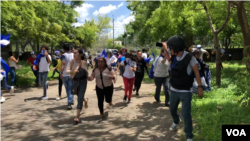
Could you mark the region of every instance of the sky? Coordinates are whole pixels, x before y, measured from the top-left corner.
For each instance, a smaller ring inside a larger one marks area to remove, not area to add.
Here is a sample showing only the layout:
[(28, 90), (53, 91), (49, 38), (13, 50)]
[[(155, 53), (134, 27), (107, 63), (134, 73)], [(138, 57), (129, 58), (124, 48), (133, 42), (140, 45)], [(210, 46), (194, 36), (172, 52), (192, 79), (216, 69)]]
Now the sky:
[[(90, 20), (93, 18), (98, 21), (97, 16), (98, 14), (102, 14), (100, 15), (105, 16), (106, 13), (107, 15), (107, 16), (112, 18), (113, 15), (114, 19), (114, 37), (116, 38), (120, 35), (124, 33), (124, 28), (125, 24), (128, 24), (129, 22), (134, 20), (134, 16), (130, 14), (132, 13), (131, 12), (128, 8), (127, 10), (127, 2), (125, 1), (84, 1), (86, 2), (79, 7), (76, 7), (75, 10), (80, 14), (80, 18), (76, 19), (78, 20), (78, 22), (73, 24), (75, 26), (80, 26), (84, 24), (85, 20)], [(109, 35), (112, 35), (112, 37), (108, 37), (111, 38), (113, 37), (113, 29), (112, 27), (108, 32), (109, 32)], [(112, 19), (110, 23), (111, 24), (113, 28), (113, 19)]]

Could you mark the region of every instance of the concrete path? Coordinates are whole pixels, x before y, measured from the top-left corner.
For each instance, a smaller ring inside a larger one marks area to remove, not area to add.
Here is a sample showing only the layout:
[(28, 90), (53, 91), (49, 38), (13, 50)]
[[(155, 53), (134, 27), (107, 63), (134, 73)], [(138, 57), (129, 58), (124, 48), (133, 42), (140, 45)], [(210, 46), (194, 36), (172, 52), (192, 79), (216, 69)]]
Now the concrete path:
[(62, 95), (63, 99), (59, 101), (56, 101), (58, 90), (57, 81), (51, 81), (48, 91), (48, 100), (42, 101), (40, 100), (43, 91), (42, 88), (20, 88), (15, 91), (15, 96), (4, 92), (4, 96), (7, 100), (1, 106), (1, 140), (4, 141), (176, 141), (181, 139), (180, 135), (183, 125), (180, 125), (179, 130), (172, 132), (168, 130), (172, 123), (172, 119), (168, 108), (164, 106), (164, 103), (158, 104), (153, 103), (154, 99), (150, 94), (150, 92), (154, 92), (155, 88), (154, 84), (142, 84), (139, 97), (136, 96), (134, 91), (130, 104), (124, 103), (123, 100), (124, 92), (122, 88), (123, 85), (122, 78), (118, 76), (113, 97), (114, 109), (108, 109), (108, 104), (105, 102), (105, 109), (104, 109), (107, 119), (99, 122), (99, 111), (97, 103), (97, 97), (94, 89), (95, 87), (95, 81), (89, 82), (85, 96), (87, 98), (89, 98), (89, 108), (82, 111), (81, 122), (77, 125), (72, 124), (76, 112), (77, 96), (74, 97), (75, 104), (72, 110), (66, 110), (67, 100), (64, 85), (63, 88)]

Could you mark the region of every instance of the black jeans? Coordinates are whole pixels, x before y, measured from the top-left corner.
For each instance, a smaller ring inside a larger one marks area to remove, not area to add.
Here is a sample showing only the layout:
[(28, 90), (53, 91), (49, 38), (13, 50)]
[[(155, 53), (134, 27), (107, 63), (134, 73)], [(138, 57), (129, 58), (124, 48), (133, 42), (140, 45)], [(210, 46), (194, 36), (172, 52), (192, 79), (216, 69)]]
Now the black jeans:
[(112, 86), (105, 87), (102, 89), (100, 89), (100, 88), (96, 86), (96, 92), (98, 100), (98, 105), (100, 113), (103, 114), (103, 105), (104, 99), (105, 97), (105, 101), (108, 103), (111, 103), (112, 101), (113, 92), (114, 88), (112, 83)]
[(135, 74), (135, 78), (134, 85), (136, 89), (136, 92), (138, 92), (141, 86), (142, 81), (144, 77), (144, 72), (136, 72)]
[(168, 78), (166, 77), (154, 77), (154, 79), (156, 87), (155, 96), (155, 100), (159, 102), (160, 100), (161, 86), (163, 86), (165, 97), (165, 104), (168, 104), (169, 100), (168, 84)]
[(181, 100), (182, 104), (182, 115), (184, 119), (185, 126), (184, 129), (186, 136), (187, 139), (192, 139), (193, 137), (193, 132), (192, 134), (193, 129), (192, 122), (191, 111), (191, 107), (192, 93), (190, 92), (180, 92), (170, 91), (170, 109), (171, 115), (175, 124), (179, 124), (179, 115), (177, 113), (178, 106)]
[(60, 75), (58, 78), (59, 82), (58, 88), (59, 94), (60, 97), (61, 95), (62, 88), (63, 82), (61, 78), (60, 80)]

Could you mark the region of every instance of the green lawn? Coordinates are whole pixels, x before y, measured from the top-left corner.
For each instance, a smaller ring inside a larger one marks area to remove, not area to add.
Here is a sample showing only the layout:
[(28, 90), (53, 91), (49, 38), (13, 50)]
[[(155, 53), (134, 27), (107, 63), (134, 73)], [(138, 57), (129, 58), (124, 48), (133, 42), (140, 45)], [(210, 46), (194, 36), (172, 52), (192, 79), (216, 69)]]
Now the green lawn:
[[(222, 136), (222, 125), (230, 124), (241, 125), (250, 125), (250, 109), (248, 104), (250, 95), (250, 86), (249, 88), (250, 80), (250, 74), (248, 74), (246, 70), (245, 65), (240, 62), (233, 61), (231, 62), (224, 62), (223, 64), (224, 68), (222, 72), (221, 86), (219, 89), (215, 84), (215, 63), (210, 63), (210, 68), (212, 75), (212, 92), (204, 92), (204, 99), (199, 99), (196, 94), (193, 95), (192, 106), (192, 117), (194, 121), (194, 131), (193, 129), (194, 136), (194, 140), (199, 141), (217, 141), (221, 140)], [(144, 81), (148, 83), (152, 83), (154, 79), (150, 79), (145, 75)], [(164, 95), (162, 91), (161, 96), (161, 100), (164, 101)], [(221, 110), (217, 110), (217, 106), (222, 106)], [(185, 136), (184, 134), (183, 139), (184, 141)], [(152, 96), (154, 93), (152, 91)]]
[[(26, 61), (19, 61), (18, 65), (22, 65), (22, 69), (18, 69), (16, 70), (17, 78), (17, 85), (22, 86), (33, 86), (35, 83), (35, 77), (30, 67), (31, 66), (28, 66)], [(49, 75), (48, 73), (48, 81), (52, 80), (57, 79), (59, 75), (58, 74), (57, 72), (54, 77), (55, 78), (51, 78), (52, 74), (53, 74), (53, 70), (52, 70), (53, 68), (51, 64)], [(9, 83), (7, 84), (10, 84), (11, 77), (9, 72)]]

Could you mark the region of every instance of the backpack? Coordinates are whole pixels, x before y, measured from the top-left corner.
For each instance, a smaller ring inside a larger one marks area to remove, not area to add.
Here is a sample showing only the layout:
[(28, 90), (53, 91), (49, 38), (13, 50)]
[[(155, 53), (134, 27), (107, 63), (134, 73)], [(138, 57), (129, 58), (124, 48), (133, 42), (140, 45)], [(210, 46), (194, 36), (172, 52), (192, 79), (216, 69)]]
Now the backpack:
[(153, 64), (155, 63), (152, 64), (149, 74), (148, 73), (149, 78), (153, 79), (154, 77), (154, 68), (158, 67), (157, 66), (157, 62), (160, 57), (163, 57), (161, 55), (157, 57), (155, 61), (156, 62), (155, 67)]

